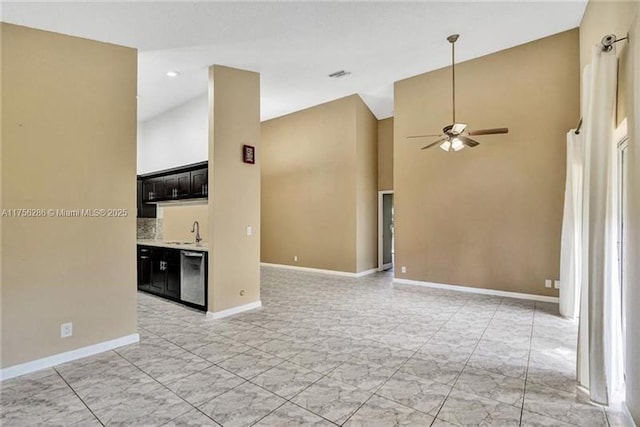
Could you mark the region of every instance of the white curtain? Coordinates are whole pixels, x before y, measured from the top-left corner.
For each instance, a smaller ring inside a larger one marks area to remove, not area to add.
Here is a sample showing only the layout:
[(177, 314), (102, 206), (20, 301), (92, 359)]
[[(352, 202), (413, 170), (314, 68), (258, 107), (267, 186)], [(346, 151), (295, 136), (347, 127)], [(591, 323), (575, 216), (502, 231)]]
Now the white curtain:
[(617, 203), (616, 146), (613, 137), (617, 80), (617, 59), (615, 49), (610, 52), (602, 52), (599, 46), (594, 48), (590, 73), (585, 114), (582, 233), (583, 262), (582, 271), (582, 297), (580, 315), (580, 330), (587, 333), (580, 336), (578, 352), (578, 367), (587, 367), (589, 372), (579, 371), (579, 381), (589, 389), (591, 400), (607, 405), (622, 384), (621, 357), (620, 287), (618, 273), (617, 232)]
[(567, 134), (567, 153), (566, 176), (564, 211), (562, 227), (561, 248), (560, 283), (560, 290), (559, 307), (561, 315), (573, 319), (578, 318), (582, 270), (582, 222), (583, 170), (584, 155), (581, 136), (573, 130)]

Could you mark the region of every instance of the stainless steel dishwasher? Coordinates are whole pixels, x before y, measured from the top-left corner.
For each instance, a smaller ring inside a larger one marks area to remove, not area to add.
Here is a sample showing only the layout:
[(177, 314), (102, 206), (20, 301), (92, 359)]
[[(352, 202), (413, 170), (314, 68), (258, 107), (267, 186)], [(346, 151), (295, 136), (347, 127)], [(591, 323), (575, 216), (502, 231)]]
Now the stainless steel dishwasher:
[(181, 251), (181, 282), (180, 297), (182, 301), (188, 303), (204, 307), (206, 305), (205, 296), (205, 258), (204, 253), (192, 251)]

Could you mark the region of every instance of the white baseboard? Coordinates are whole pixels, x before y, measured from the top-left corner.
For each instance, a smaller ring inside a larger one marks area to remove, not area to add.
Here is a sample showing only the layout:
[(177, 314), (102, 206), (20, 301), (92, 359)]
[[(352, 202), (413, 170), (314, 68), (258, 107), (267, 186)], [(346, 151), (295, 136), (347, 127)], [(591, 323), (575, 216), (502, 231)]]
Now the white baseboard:
[(251, 303), (216, 312), (206, 312), (206, 318), (208, 319), (215, 320), (227, 317), (247, 311), (255, 309), (262, 307), (261, 301), (258, 301)]
[(139, 342), (140, 338), (138, 333), (133, 334), (107, 341), (58, 354), (5, 368), (0, 370), (0, 380), (5, 380), (44, 369), (107, 351), (126, 345)]
[(261, 266), (293, 270), (314, 273), (333, 275), (345, 277), (350, 277), (357, 278), (376, 273), (379, 269), (375, 268), (357, 273), (332, 270), (319, 269), (307, 267), (297, 266), (278, 264), (274, 264), (261, 262)]
[(559, 299), (558, 297), (554, 297), (530, 294), (488, 289), (465, 286), (444, 284), (406, 279), (394, 278), (394, 283), (419, 286), (441, 289), (487, 295), (512, 298), (530, 300), (544, 302), (558, 303)]

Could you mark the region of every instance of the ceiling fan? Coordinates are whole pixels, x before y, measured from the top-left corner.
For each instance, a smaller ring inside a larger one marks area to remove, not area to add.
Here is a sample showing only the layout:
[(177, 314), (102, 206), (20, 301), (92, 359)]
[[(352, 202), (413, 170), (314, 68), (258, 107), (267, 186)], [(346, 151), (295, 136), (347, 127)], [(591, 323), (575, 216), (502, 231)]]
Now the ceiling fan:
[(505, 134), (509, 132), (508, 128), (501, 128), (487, 129), (465, 132), (467, 124), (456, 122), (455, 95), (455, 44), (459, 37), (458, 33), (447, 37), (447, 40), (451, 43), (452, 51), (452, 89), (453, 111), (453, 119), (452, 124), (444, 127), (442, 134), (420, 135), (410, 136), (406, 138), (416, 138), (439, 137), (436, 141), (425, 146), (422, 150), (430, 148), (439, 144), (441, 149), (448, 151), (452, 150), (457, 151), (461, 150), (466, 147), (473, 148), (481, 143), (469, 137), (476, 136), (500, 134)]

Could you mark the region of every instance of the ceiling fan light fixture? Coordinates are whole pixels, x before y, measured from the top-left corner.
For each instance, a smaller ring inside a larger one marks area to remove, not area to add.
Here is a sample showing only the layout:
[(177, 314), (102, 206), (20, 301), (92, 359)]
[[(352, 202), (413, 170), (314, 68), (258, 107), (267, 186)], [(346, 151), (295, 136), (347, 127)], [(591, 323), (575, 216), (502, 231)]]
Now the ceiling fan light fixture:
[(463, 142), (459, 139), (458, 138), (454, 138), (451, 144), (451, 148), (455, 149), (454, 150), (454, 151), (458, 151), (462, 150), (465, 146)]
[(452, 145), (450, 141), (447, 140), (440, 144), (440, 148), (443, 150), (448, 152), (451, 148)]

